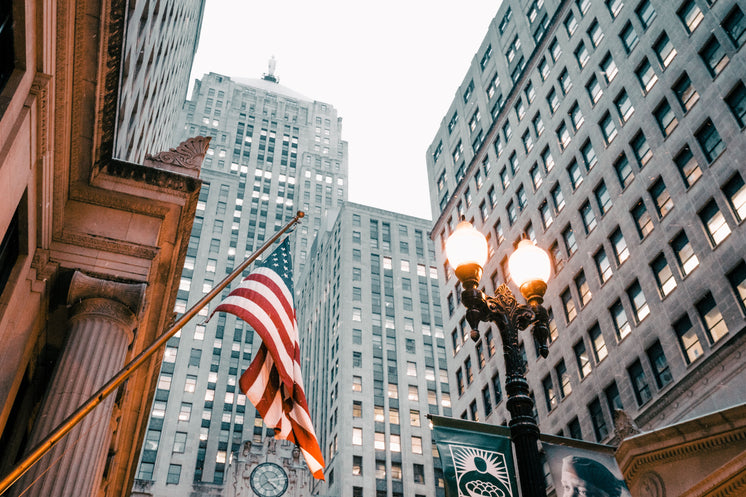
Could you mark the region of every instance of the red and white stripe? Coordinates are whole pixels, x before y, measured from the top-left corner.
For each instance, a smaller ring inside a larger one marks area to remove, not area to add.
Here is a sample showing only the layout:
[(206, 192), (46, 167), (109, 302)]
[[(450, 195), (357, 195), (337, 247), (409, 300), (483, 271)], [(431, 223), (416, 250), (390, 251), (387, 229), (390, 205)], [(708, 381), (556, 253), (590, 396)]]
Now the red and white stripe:
[(263, 342), (249, 367), (240, 378), (239, 385), (262, 417), (266, 425), (276, 429), (276, 438), (288, 440), (298, 445), (314, 477), (323, 480), (324, 461), (311, 420), (303, 388), (301, 375), (298, 333), (292, 294), (278, 274), (268, 267), (260, 267), (251, 273), (215, 310), (232, 313), (245, 321), (258, 333)]

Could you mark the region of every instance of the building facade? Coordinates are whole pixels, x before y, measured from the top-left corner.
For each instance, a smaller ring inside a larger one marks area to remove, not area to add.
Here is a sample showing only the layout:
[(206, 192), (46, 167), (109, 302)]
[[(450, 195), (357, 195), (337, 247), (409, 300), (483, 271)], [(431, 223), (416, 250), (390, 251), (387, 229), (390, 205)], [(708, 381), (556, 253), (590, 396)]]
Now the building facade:
[(486, 293), (509, 280), (507, 257), (524, 234), (551, 253), (554, 269), (544, 302), (552, 319), (552, 342), (548, 358), (540, 359), (527, 331), (523, 343), (540, 426), (543, 432), (614, 444), (613, 416), (620, 409), (645, 431), (746, 402), (745, 371), (741, 360), (746, 340), (746, 264), (742, 247), (746, 241), (746, 167), (744, 163), (746, 113), (744, 4), (736, 1), (581, 0), (536, 2), (503, 1), (427, 154), (436, 246), (443, 288), (448, 355), (452, 357), (453, 410), (457, 416), (501, 425), (509, 419), (501, 390), (505, 373), (496, 330), (483, 323), (479, 342), (469, 340), (458, 282), (445, 262), (444, 242), (463, 215), (487, 236), (491, 253), (482, 280)]
[(440, 463), (430, 443), (428, 413), (451, 415), (451, 402), (440, 303), (440, 292), (433, 245), (428, 237), (429, 221), (346, 202), (337, 216), (330, 216), (314, 247), (299, 290), (297, 303), (301, 338), (301, 361), (309, 407), (326, 462), (325, 482), (314, 482), (314, 494), (341, 496), (428, 496), (443, 495)]
[[(0, 6), (0, 235), (0, 407), (0, 473), (4, 478), (21, 458), (161, 333), (170, 321), (199, 194), (199, 168), (207, 149), (207, 139), (190, 139), (167, 158), (157, 149), (145, 150), (156, 156), (140, 163), (123, 162), (113, 157), (122, 60), (138, 55), (126, 51), (124, 28), (133, 21), (124, 2), (54, 2), (13, 0)], [(147, 419), (142, 405), (150, 402), (157, 360), (138, 369), (117, 392), (106, 399), (31, 468), (5, 495), (34, 495), (57, 496), (128, 496)], [(167, 55), (169, 47), (156, 46)]]
[[(347, 144), (341, 138), (341, 120), (331, 105), (309, 99), (279, 84), (272, 70), (263, 79), (238, 80), (212, 73), (195, 82), (192, 100), (184, 102), (184, 134), (203, 132), (212, 139), (201, 173), (204, 180), (174, 311), (182, 314), (301, 210), (307, 214), (291, 236), (296, 282), (299, 278), (315, 235), (320, 231), (325, 213), (341, 204), (347, 197)], [(253, 442), (252, 455), (264, 445), (265, 438), (273, 435), (237, 387), (238, 377), (248, 366), (260, 342), (247, 324), (231, 315), (220, 313), (206, 323), (207, 309), (166, 346), (133, 495), (176, 496), (191, 492), (201, 495), (231, 495), (225, 476), (232, 454), (240, 454), (245, 441)]]
[(116, 157), (131, 162), (142, 162), (146, 154), (168, 149), (178, 143), (180, 111), (186, 98), (193, 59), (197, 49), (204, 8), (205, 0), (171, 0), (155, 2), (144, 0), (129, 2), (124, 43), (124, 50), (126, 55), (123, 59), (117, 113)]

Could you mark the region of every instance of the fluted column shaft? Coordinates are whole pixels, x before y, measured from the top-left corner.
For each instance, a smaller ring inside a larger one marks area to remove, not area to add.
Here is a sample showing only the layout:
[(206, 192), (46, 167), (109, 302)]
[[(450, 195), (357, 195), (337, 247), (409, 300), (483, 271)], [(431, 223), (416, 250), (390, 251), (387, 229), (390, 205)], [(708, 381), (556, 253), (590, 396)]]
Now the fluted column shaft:
[[(69, 325), (69, 334), (30, 437), (29, 448), (36, 445), (121, 369), (125, 362), (128, 347), (137, 323), (137, 315), (144, 291), (144, 285), (130, 285), (105, 281), (76, 273), (71, 284), (68, 300), (73, 304)], [(97, 494), (105, 462), (111, 434), (110, 424), (115, 398), (111, 395), (99, 405), (27, 472), (14, 488), (15, 495), (32, 485), (24, 497), (89, 497)]]

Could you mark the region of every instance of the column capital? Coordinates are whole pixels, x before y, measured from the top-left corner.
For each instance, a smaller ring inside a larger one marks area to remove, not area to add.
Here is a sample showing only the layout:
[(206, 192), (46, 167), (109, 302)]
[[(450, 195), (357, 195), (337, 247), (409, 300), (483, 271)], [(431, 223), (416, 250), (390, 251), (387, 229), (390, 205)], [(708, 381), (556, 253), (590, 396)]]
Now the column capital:
[(147, 284), (143, 283), (122, 283), (89, 276), (79, 271), (74, 271), (67, 294), (67, 305), (73, 305), (78, 304), (85, 300), (92, 299), (107, 299), (118, 303), (126, 307), (137, 319), (143, 307)]

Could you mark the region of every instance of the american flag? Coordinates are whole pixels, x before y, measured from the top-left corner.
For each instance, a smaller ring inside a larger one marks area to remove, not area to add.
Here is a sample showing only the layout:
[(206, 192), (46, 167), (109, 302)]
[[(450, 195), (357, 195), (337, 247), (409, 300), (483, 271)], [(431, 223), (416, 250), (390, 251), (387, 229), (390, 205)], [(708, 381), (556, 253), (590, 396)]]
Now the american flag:
[(323, 479), (324, 461), (314, 430), (307, 405), (301, 375), (298, 333), (293, 297), (292, 270), (289, 243), (287, 237), (275, 251), (243, 280), (213, 312), (223, 311), (233, 314), (247, 322), (261, 337), (262, 343), (250, 366), (241, 376), (238, 384), (262, 417), (266, 425), (276, 430), (276, 438), (288, 440), (295, 443), (300, 449), (313, 476), (318, 479)]

